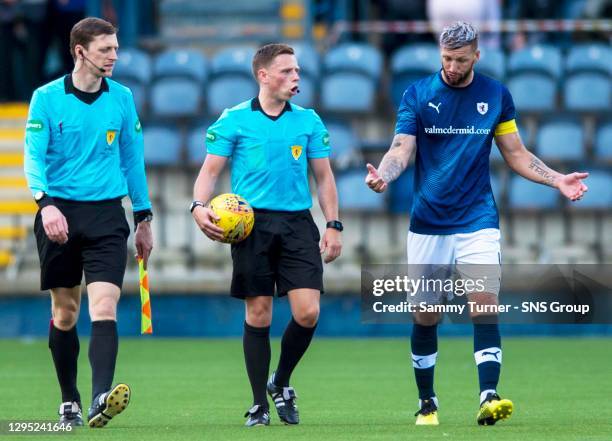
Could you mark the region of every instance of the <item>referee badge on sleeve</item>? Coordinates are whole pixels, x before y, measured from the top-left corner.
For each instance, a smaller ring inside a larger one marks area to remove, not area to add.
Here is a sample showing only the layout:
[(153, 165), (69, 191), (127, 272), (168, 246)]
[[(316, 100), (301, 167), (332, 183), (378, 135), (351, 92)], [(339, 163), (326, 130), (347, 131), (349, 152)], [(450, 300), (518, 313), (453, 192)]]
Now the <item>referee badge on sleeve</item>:
[(293, 158), (297, 161), (300, 157), (302, 153), (303, 147), (299, 145), (294, 145), (292, 146), (291, 147), (291, 151)]
[(112, 145), (112, 144), (115, 139), (117, 130), (107, 130), (106, 135), (106, 141), (108, 146)]

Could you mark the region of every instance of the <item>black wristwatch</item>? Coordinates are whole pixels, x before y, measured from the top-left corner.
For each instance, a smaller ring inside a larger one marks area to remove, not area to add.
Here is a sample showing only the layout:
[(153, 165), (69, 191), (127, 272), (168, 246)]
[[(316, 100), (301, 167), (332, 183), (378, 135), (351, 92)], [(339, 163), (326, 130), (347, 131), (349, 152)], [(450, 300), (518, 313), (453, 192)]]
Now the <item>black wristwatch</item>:
[(151, 222), (153, 219), (153, 214), (151, 210), (147, 209), (139, 211), (133, 213), (134, 215), (134, 226), (136, 230), (136, 228), (140, 222)]
[(342, 223), (340, 221), (336, 220), (334, 220), (327, 222), (326, 227), (327, 228), (332, 228), (337, 230), (341, 232), (344, 228)]
[(50, 205), (54, 205), (55, 201), (54, 202), (53, 198), (48, 195), (43, 191), (39, 191), (34, 194), (34, 199), (39, 208), (41, 209), (45, 207)]
[(193, 212), (195, 208), (199, 206), (201, 207), (205, 207), (207, 205), (203, 202), (198, 200), (194, 200), (191, 204), (189, 209), (191, 213)]

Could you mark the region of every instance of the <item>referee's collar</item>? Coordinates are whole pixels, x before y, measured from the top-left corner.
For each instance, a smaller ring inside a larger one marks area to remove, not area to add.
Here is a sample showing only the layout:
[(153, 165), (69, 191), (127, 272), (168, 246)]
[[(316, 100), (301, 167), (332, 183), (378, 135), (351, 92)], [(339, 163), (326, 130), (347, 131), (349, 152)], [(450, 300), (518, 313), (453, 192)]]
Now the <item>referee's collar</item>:
[(281, 112), (277, 116), (273, 116), (266, 113), (261, 106), (261, 104), (258, 97), (256, 97), (251, 100), (251, 111), (260, 111), (264, 115), (274, 121), (278, 119), (287, 111), (292, 111), (291, 104), (286, 100), (285, 105)]
[(108, 92), (109, 88), (108, 84), (105, 78), (102, 78), (101, 85), (100, 89), (95, 92), (85, 92), (80, 90), (75, 87), (72, 78), (72, 74), (67, 74), (64, 78), (64, 82), (65, 94), (73, 94), (80, 100), (88, 104), (92, 103), (104, 92)]

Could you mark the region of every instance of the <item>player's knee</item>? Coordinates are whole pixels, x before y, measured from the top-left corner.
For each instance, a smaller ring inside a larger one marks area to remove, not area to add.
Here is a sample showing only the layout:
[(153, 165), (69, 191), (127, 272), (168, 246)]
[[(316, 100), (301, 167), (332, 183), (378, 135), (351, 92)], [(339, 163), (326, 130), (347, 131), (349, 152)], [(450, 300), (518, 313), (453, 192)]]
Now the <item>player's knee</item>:
[(68, 302), (61, 305), (54, 305), (52, 313), (53, 319), (53, 323), (55, 327), (61, 330), (68, 330), (72, 329), (75, 325), (77, 321), (78, 315), (78, 305), (74, 302)]
[(315, 304), (301, 309), (301, 310), (294, 314), (294, 320), (301, 326), (309, 328), (313, 327), (318, 323), (319, 313), (320, 309), (318, 304)]
[(76, 325), (77, 319), (77, 310), (70, 310), (62, 309), (58, 310), (54, 313), (53, 323), (55, 327), (61, 330), (66, 331), (72, 329)]
[(251, 305), (247, 310), (247, 315), (246, 319), (248, 324), (255, 327), (265, 327), (270, 326), (272, 317), (272, 313), (271, 309), (268, 305), (260, 304), (255, 305)]
[(92, 321), (106, 320), (116, 320), (116, 303), (115, 299), (109, 296), (100, 299), (94, 303), (91, 304), (90, 309), (90, 315)]

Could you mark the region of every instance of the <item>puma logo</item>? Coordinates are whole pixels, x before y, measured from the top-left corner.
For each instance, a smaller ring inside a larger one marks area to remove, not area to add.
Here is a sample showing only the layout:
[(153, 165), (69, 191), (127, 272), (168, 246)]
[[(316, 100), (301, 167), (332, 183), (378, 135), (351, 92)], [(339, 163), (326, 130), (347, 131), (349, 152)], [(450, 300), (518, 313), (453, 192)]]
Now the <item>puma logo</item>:
[(428, 102), (428, 106), (433, 108), (437, 111), (438, 115), (440, 113), (439, 108), (441, 104), (441, 102), (440, 102), (436, 105), (435, 106), (432, 102)]
[(412, 358), (412, 360), (419, 368), (420, 366), (420, 364), (423, 359), (424, 358), (420, 358), (418, 359)]
[(499, 360), (498, 355), (501, 351), (493, 352), (486, 351), (482, 352), (482, 354), (483, 356), (487, 355), (491, 355), (495, 357), (496, 360)]

